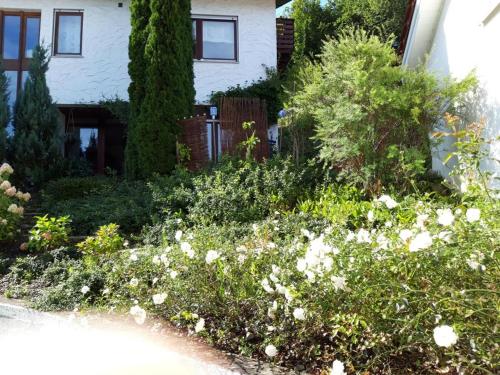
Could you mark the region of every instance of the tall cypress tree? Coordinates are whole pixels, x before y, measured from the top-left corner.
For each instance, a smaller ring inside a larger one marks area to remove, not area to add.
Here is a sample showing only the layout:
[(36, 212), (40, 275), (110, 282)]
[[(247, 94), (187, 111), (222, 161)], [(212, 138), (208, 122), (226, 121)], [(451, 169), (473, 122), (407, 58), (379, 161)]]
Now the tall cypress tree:
[(39, 186), (48, 179), (57, 176), (61, 164), (63, 140), (62, 128), (59, 123), (59, 113), (51, 97), (46, 81), (46, 75), (49, 65), (48, 51), (45, 47), (37, 46), (34, 51), (28, 78), (17, 99), (14, 112), (14, 127), (13, 150), (17, 173), (30, 185)]
[(166, 1), (162, 0), (150, 0), (151, 14), (148, 27), (148, 37), (145, 52), (145, 56), (147, 60), (146, 79), (146, 90), (139, 117), (138, 126), (139, 154), (140, 168), (143, 177), (147, 177), (155, 173), (166, 174), (174, 168), (176, 161), (176, 137), (179, 131), (176, 120), (192, 115), (195, 94), (193, 70), (191, 4), (191, 0)]
[(8, 97), (9, 95), (8, 81), (4, 71), (0, 68), (0, 162), (4, 161), (6, 157), (7, 139), (7, 132), (6, 130), (10, 120), (10, 116), (9, 101)]
[(127, 177), (133, 179), (139, 177), (140, 173), (139, 156), (139, 141), (137, 131), (139, 114), (146, 91), (146, 68), (147, 62), (145, 54), (145, 49), (148, 36), (148, 24), (151, 13), (149, 0), (132, 0), (131, 5), (131, 21), (132, 29), (129, 42), (129, 55), (130, 59), (129, 68), (129, 74), (131, 81), (129, 88), (130, 112), (130, 116), (128, 124), (128, 132), (127, 143), (125, 153), (125, 168)]

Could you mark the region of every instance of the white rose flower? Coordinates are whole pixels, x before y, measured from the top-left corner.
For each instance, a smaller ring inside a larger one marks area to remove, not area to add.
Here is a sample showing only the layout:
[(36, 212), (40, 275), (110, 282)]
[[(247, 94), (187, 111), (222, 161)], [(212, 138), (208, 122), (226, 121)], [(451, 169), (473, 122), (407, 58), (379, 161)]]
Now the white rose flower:
[(375, 218), (374, 216), (374, 212), (371, 210), (370, 210), (367, 215), (367, 218), (369, 222), (373, 222)]
[(137, 287), (139, 283), (139, 280), (136, 278), (132, 278), (129, 283), (129, 285), (133, 287)]
[(344, 277), (336, 276), (332, 276), (331, 279), (334, 285), (334, 287), (336, 291), (341, 290), (346, 290), (347, 286), (346, 278)]
[(332, 369), (331, 370), (330, 375), (347, 375), (345, 371), (344, 370), (344, 365), (341, 361), (337, 360), (335, 360), (332, 365)]
[(428, 219), (429, 215), (425, 214), (422, 214), (417, 216), (416, 225), (419, 228), (423, 230), (424, 228), (425, 230), (425, 223)]
[(207, 264), (211, 264), (212, 263), (220, 257), (219, 253), (217, 251), (211, 250), (207, 252), (206, 257), (205, 259)]
[(181, 230), (177, 230), (175, 233), (175, 238), (177, 242), (181, 242), (180, 241), (182, 237), (183, 233)]
[(411, 230), (407, 229), (404, 229), (399, 232), (399, 236), (402, 241), (406, 243), (413, 235), (413, 233)]
[(409, 247), (410, 252), (416, 252), (425, 249), (429, 248), (432, 244), (432, 238), (429, 232), (422, 232), (418, 234), (417, 234), (414, 239), (411, 240)]
[(379, 199), (378, 197), (378, 201), (384, 203), (388, 209), (392, 209), (398, 206), (398, 203), (388, 195), (382, 195)]
[(130, 261), (135, 262), (139, 259), (138, 258), (137, 254), (133, 253), (130, 255)]
[(195, 327), (195, 332), (198, 333), (204, 330), (205, 328), (205, 320), (202, 318), (200, 318), (196, 324)]
[(130, 314), (133, 316), (136, 323), (140, 325), (144, 324), (144, 323), (146, 319), (146, 311), (139, 306), (138, 305), (134, 305), (130, 310)]
[(163, 304), (167, 297), (167, 294), (165, 293), (159, 293), (161, 294), (156, 294), (152, 296), (153, 301), (155, 305), (159, 305)]
[(177, 277), (178, 273), (178, 272), (174, 270), (170, 272), (170, 276), (173, 280), (174, 279)]
[(9, 181), (6, 180), (4, 181), (0, 184), (0, 189), (5, 191), (11, 188), (11, 185)]
[(300, 272), (304, 272), (307, 268), (307, 263), (306, 259), (302, 258), (299, 258), (297, 261), (297, 266), (296, 266), (298, 271)]
[(451, 209), (438, 209), (437, 211), (438, 217), (437, 221), (440, 225), (445, 226), (450, 226), (454, 223), (455, 218)]
[(161, 264), (161, 260), (159, 256), (158, 255), (155, 255), (154, 257), (153, 255), (152, 262), (154, 265), (159, 265)]
[(265, 354), (269, 357), (271, 358), (276, 356), (278, 353), (277, 348), (273, 345), (267, 345), (265, 348)]
[(454, 331), (453, 328), (447, 325), (442, 325), (435, 328), (433, 332), (434, 340), (438, 346), (443, 347), (449, 347), (456, 344), (458, 340), (458, 337)]
[(468, 208), (466, 212), (466, 220), (470, 223), (476, 222), (479, 221), (481, 212), (480, 211), (479, 209), (475, 208)]
[(14, 171), (12, 167), (7, 163), (3, 163), (0, 167), (0, 175), (5, 174), (6, 174), (10, 175), (14, 173)]
[(81, 289), (81, 293), (84, 295), (86, 295), (90, 290), (90, 288), (89, 287), (85, 285), (85, 287), (84, 285)]
[(300, 320), (302, 321), (306, 319), (305, 314), (305, 310), (302, 308), (295, 308), (293, 312), (293, 315), (296, 320)]
[(371, 243), (370, 234), (368, 231), (362, 228), (358, 231), (357, 236), (357, 242), (360, 243)]
[(261, 284), (264, 290), (268, 293), (274, 293), (274, 289), (271, 287), (267, 278), (264, 278), (261, 282)]

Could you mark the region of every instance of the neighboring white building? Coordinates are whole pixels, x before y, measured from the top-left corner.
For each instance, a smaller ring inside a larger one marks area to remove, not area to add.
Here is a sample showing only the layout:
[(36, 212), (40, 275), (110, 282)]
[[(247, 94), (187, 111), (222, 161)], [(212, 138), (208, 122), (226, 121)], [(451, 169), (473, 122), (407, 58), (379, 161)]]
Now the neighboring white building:
[[(130, 80), (128, 73), (128, 43), (131, 30), (130, 17), (130, 0), (0, 0), (0, 51), (3, 57), (3, 66), (10, 81), (10, 87), (12, 102), (27, 76), (32, 49), (41, 42), (50, 47), (51, 59), (47, 80), (52, 96), (62, 112), (66, 129), (85, 145), (89, 145), (92, 137), (96, 137), (102, 160), (106, 152), (123, 153), (124, 135), (112, 137), (110, 127), (119, 128), (117, 124), (106, 118), (97, 105), (103, 99), (116, 97), (127, 100)], [(193, 35), (196, 41), (194, 60), (196, 99), (197, 104), (207, 104), (212, 92), (224, 90), (231, 86), (248, 83), (265, 77), (266, 67), (275, 68), (277, 63), (276, 7), (285, 4), (288, 0), (192, 0)], [(123, 155), (115, 155), (118, 160)]]
[[(500, 0), (410, 0), (408, 16), (411, 20), (411, 26), (408, 31), (406, 47), (404, 51), (403, 64), (413, 67), (420, 63), (425, 63), (428, 69), (441, 76), (451, 76), (460, 80), (475, 69), (483, 94), (480, 101), (480, 108), (475, 115), (486, 118), (487, 124), (485, 135), (491, 139), (500, 136)], [(433, 168), (446, 176), (450, 168), (442, 163), (454, 141), (449, 139), (433, 154)], [(483, 166), (500, 178), (500, 164), (487, 160)], [(500, 142), (497, 141), (490, 146), (490, 156), (500, 161)]]

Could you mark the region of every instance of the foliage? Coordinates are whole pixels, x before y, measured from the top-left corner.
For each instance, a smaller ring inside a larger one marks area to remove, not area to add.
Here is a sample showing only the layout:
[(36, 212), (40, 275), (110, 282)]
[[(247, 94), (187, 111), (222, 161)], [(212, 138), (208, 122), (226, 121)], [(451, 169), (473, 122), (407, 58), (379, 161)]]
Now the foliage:
[(0, 161), (4, 161), (6, 159), (7, 143), (7, 127), (11, 120), (9, 102), (9, 88), (8, 79), (3, 69), (0, 68)]
[(29, 74), (23, 89), (18, 96), (15, 107), (14, 120), (13, 153), (19, 174), (27, 184), (38, 186), (52, 178), (60, 176), (61, 172), (59, 168), (61, 164), (63, 139), (62, 132), (59, 122), (58, 110), (52, 100), (46, 81), (46, 74), (49, 68), (49, 50), (42, 46), (37, 46), (33, 53)]
[(3, 163), (0, 167), (0, 241), (11, 240), (18, 234), (20, 221), (24, 213), (23, 205), (31, 199), (31, 195), (16, 189), (16, 187), (12, 185), (9, 179), (14, 172), (13, 168), (8, 163)]
[(265, 100), (267, 104), (267, 108), (268, 118), (270, 123), (275, 123), (277, 119), (277, 115), (282, 107), (282, 101), (281, 97), (282, 91), (282, 84), (281, 79), (276, 69), (266, 68), (266, 77), (250, 83), (246, 82), (245, 84), (232, 87), (230, 87), (224, 92), (221, 91), (212, 93), (210, 100), (211, 103), (218, 103), (222, 97), (238, 97), (259, 98)]
[(192, 37), (191, 6), (191, 0), (180, 0), (174, 3), (170, 3), (159, 0), (150, 0), (151, 14), (147, 28), (148, 35), (145, 50), (146, 69), (145, 74), (145, 93), (138, 117), (137, 129), (132, 131), (131, 136), (138, 136), (139, 173), (141, 177), (149, 177), (156, 173), (164, 174), (172, 171), (176, 163), (176, 136), (179, 132), (177, 121), (192, 115), (195, 94), (194, 81), (192, 48), (193, 44)]
[(306, 58), (315, 58), (321, 51), (322, 46), (324, 42), (328, 37), (333, 37), (336, 33), (336, 29), (335, 24), (337, 17), (336, 13), (331, 5), (322, 5), (320, 0), (296, 0), (292, 3), (291, 12), (287, 15), (294, 20), (295, 30), (294, 63), (300, 63), (301, 59)]
[(117, 95), (117, 97), (110, 99), (101, 100), (99, 103), (102, 107), (107, 109), (110, 113), (120, 121), (120, 123), (125, 125), (130, 122), (130, 104), (128, 101), (121, 99)]
[(392, 35), (399, 37), (402, 31), (408, 0), (329, 0), (330, 6), (334, 7), (336, 14), (335, 28), (340, 33), (352, 27), (362, 29), (373, 35), (377, 35), (384, 40), (390, 39)]
[(101, 254), (108, 255), (124, 248), (124, 240), (119, 233), (119, 226), (115, 224), (109, 224), (104, 226), (101, 226), (93, 237), (89, 237), (77, 245), (78, 249), (84, 253), (84, 254), (96, 256)]
[(245, 153), (245, 160), (249, 161), (253, 159), (253, 152), (255, 148), (260, 141), (260, 140), (255, 134), (255, 130), (252, 130), (255, 124), (254, 120), (249, 122), (244, 122), (241, 127), (246, 131), (252, 131), (252, 134), (249, 136), (247, 132), (247, 138), (238, 145), (240, 149), (242, 149)]
[(30, 230), (29, 235), (28, 249), (32, 251), (47, 251), (56, 249), (64, 245), (68, 242), (68, 236), (70, 232), (70, 227), (71, 221), (69, 217), (65, 216), (56, 218), (45, 216), (41, 217), (36, 217), (36, 222), (33, 228)]
[(132, 28), (129, 41), (129, 56), (130, 60), (128, 68), (131, 81), (128, 89), (130, 101), (129, 111), (128, 132), (125, 154), (125, 165), (127, 177), (134, 179), (140, 176), (139, 152), (138, 123), (142, 103), (146, 93), (146, 72), (147, 60), (145, 54), (145, 50), (148, 37), (148, 25), (151, 14), (150, 4), (150, 0), (132, 0), (130, 6)]
[(146, 184), (142, 182), (123, 181), (115, 178), (97, 177), (90, 177), (86, 178), (66, 178), (55, 181), (47, 185), (43, 195), (42, 206), (43, 211), (53, 216), (70, 216), (72, 220), (72, 226), (76, 235), (89, 235), (93, 233), (101, 226), (111, 223), (115, 223), (120, 226), (124, 233), (138, 233), (144, 225), (150, 223), (151, 197)]
[[(476, 79), (471, 75), (459, 83), (449, 79), (442, 82), (422, 68), (408, 70), (398, 65), (398, 57), (392, 47), (392, 41), (381, 42), (379, 38), (359, 30), (344, 35), (337, 41), (333, 40), (325, 44), (320, 63), (315, 65), (310, 79), (292, 100), (300, 117), (313, 116), (316, 126), (315, 139), (319, 142), (320, 157), (329, 167), (338, 171), (340, 177), (349, 183), (356, 184), (373, 191), (379, 191), (381, 183), (390, 183), (386, 173), (399, 165), (399, 159), (387, 158), (388, 147), (395, 144), (404, 153), (405, 164), (420, 165), (430, 157), (430, 144), (428, 134), (441, 115), (443, 109), (450, 103), (456, 103), (475, 85)], [(401, 189), (409, 189), (403, 185)]]

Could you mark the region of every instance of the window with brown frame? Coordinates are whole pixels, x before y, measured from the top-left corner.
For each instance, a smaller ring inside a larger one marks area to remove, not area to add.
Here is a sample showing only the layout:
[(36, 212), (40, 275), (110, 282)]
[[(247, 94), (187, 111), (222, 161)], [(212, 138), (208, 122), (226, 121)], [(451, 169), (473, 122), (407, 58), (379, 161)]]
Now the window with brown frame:
[(30, 12), (0, 10), (0, 46), (2, 67), (8, 79), (9, 103), (12, 107), (18, 94), (21, 89), (28, 76), (29, 65), (33, 54), (34, 48), (39, 44), (40, 32), (40, 13)]
[(56, 10), (54, 17), (55, 26), (54, 39), (54, 55), (82, 56), (83, 19), (83, 12), (79, 11), (70, 11)]
[(193, 50), (194, 59), (199, 60), (211, 60), (234, 61), (238, 61), (238, 54), (237, 17), (229, 18), (193, 18), (192, 20), (194, 45)]

